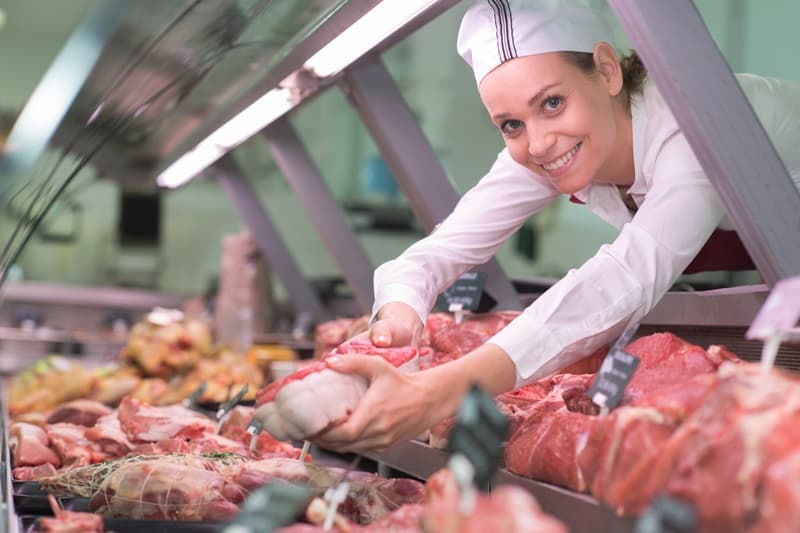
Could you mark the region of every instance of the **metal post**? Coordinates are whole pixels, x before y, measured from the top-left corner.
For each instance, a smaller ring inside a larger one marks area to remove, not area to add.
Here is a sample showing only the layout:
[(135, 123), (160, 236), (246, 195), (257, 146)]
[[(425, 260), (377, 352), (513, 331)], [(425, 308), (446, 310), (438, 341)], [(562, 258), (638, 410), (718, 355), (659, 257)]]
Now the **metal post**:
[(233, 159), (229, 155), (217, 161), (215, 165), (218, 180), (252, 233), (259, 250), (286, 289), (291, 298), (297, 315), (308, 311), (318, 323), (332, 318), (321, 302), (313, 289), (305, 278), (260, 202), (256, 193)]
[[(355, 109), (370, 132), (383, 157), (397, 180), (417, 218), (426, 232), (430, 233), (436, 225), (446, 218), (458, 202), (459, 197), (394, 81), (379, 59), (346, 73), (345, 82)], [(500, 309), (519, 310), (521, 306), (519, 297), (496, 260), (492, 259), (478, 269), (488, 273), (486, 289), (497, 302)]]
[(273, 157), (303, 206), (309, 219), (315, 227), (353, 291), (360, 308), (365, 313), (370, 313), (373, 297), (372, 282), (373, 268), (369, 260), (352, 229), (347, 222), (339, 206), (288, 120), (284, 118), (273, 123), (263, 131)]
[(611, 6), (642, 59), (725, 206), (732, 221), (761, 274), (771, 286), (780, 279), (800, 274), (800, 196), (778, 155), (691, 0), (608, 0)]

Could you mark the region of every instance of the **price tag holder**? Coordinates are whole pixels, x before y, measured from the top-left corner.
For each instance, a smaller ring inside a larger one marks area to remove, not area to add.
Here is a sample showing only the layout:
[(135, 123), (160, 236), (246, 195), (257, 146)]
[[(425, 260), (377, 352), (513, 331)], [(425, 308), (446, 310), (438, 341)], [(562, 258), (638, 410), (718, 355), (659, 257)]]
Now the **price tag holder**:
[(613, 346), (604, 360), (588, 392), (589, 396), (593, 402), (600, 407), (602, 416), (606, 414), (621, 402), (625, 388), (631, 379), (640, 362), (639, 358), (624, 351), (624, 347), (629, 343), (639, 326), (635, 325), (626, 330)]
[(634, 533), (696, 533), (698, 525), (698, 519), (696, 511), (692, 506), (685, 502), (669, 496), (658, 496), (639, 518), (634, 526)]
[(800, 341), (800, 328), (797, 323), (800, 318), (800, 275), (779, 281), (774, 287), (746, 333), (746, 338), (762, 340), (764, 342), (761, 359), (762, 371), (768, 372), (774, 364), (781, 343), (785, 341)]
[(764, 340), (776, 334), (780, 334), (786, 337), (799, 334), (797, 326), (800, 315), (800, 276), (780, 280), (772, 290), (746, 333), (746, 338)]
[(486, 282), (487, 278), (487, 273), (483, 272), (468, 272), (464, 274), (438, 297), (435, 308), (440, 311), (475, 311), (479, 306)]
[[(460, 405), (456, 423), (448, 438), (448, 450), (451, 455), (450, 461), (457, 479), (459, 479), (459, 472), (466, 470), (463, 481), (459, 481), (463, 494), (467, 485), (475, 485), (482, 490), (488, 490), (489, 482), (495, 469), (499, 466), (503, 456), (503, 444), (507, 439), (510, 428), (510, 422), (497, 408), (492, 398), (474, 384)], [(467, 463), (470, 467), (466, 469), (458, 467)]]
[(273, 483), (259, 489), (251, 494), (241, 507), (241, 512), (220, 531), (224, 533), (270, 533), (275, 530), (296, 522), (302, 515), (306, 507), (313, 497), (313, 492), (307, 488), (289, 484), (279, 483)]

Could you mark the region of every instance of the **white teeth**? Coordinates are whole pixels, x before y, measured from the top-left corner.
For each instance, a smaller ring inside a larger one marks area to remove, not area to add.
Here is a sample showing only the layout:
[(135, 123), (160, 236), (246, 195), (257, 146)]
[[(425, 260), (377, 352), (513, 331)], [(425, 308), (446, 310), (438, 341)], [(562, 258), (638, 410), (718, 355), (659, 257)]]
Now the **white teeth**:
[(558, 170), (571, 160), (571, 159), (577, 151), (580, 145), (580, 144), (575, 146), (566, 154), (554, 161), (546, 164), (542, 164), (542, 167), (546, 170), (551, 171)]

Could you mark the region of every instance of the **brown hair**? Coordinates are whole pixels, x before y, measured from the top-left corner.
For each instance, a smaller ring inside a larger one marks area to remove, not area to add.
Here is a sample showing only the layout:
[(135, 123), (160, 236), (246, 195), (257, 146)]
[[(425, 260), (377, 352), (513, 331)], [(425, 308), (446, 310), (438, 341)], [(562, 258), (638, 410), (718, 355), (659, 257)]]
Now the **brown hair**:
[[(630, 105), (630, 98), (632, 95), (641, 94), (647, 76), (647, 72), (646, 68), (635, 51), (631, 51), (628, 55), (622, 56), (619, 60), (622, 72), (623, 80), (623, 89), (628, 109)], [(594, 57), (592, 53), (582, 52), (561, 52), (566, 60), (588, 75), (594, 74), (595, 68)]]

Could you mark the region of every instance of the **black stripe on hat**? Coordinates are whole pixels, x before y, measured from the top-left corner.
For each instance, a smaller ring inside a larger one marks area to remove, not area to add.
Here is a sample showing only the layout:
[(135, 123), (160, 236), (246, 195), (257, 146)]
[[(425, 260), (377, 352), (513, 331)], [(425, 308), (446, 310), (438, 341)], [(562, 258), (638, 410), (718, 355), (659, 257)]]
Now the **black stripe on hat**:
[(496, 42), (498, 57), (500, 58), (501, 62), (505, 61), (504, 57), (504, 53), (501, 49), (501, 44), (502, 40), (500, 36), (500, 26), (498, 20), (498, 11), (492, 0), (486, 0), (492, 9), (496, 33)]
[(505, 23), (505, 36), (508, 53), (508, 59), (516, 58), (518, 56), (513, 38), (513, 24), (512, 13), (509, 2), (508, 0), (498, 0), (499, 3), (503, 11)]
[(518, 56), (515, 45), (513, 42), (513, 27), (510, 8), (508, 4), (507, 0), (488, 0), (493, 11), (498, 49), (498, 54), (502, 63)]

